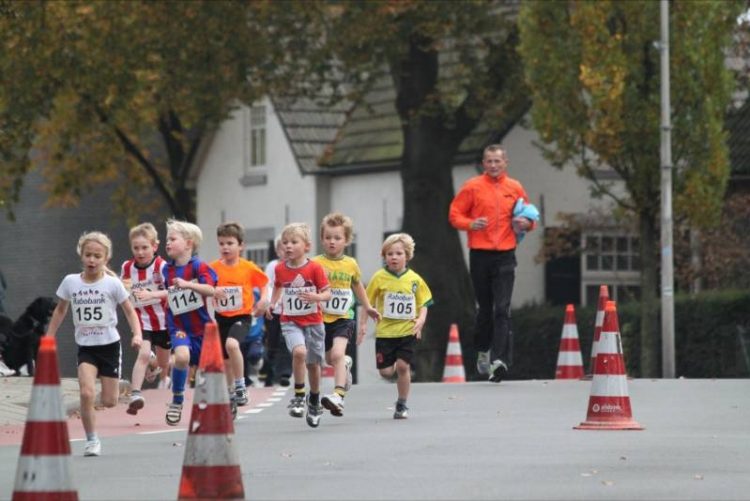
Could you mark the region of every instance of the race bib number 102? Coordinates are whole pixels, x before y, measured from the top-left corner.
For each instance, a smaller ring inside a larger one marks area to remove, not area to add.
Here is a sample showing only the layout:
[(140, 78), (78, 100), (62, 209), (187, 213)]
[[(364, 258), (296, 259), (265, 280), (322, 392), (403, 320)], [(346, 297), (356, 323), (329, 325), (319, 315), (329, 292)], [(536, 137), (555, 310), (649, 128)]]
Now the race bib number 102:
[(313, 286), (309, 286), (307, 287), (288, 287), (284, 288), (282, 304), (283, 314), (289, 316), (300, 316), (315, 313), (317, 312), (317, 303), (315, 302), (308, 303), (300, 298), (299, 294), (306, 292), (310, 292), (315, 293), (317, 289)]

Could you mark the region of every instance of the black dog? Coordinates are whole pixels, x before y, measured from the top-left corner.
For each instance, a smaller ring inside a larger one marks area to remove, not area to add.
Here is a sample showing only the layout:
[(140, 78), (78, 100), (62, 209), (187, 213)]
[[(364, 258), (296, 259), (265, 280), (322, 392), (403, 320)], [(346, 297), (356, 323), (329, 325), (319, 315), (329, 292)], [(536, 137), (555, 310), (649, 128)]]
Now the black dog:
[(39, 347), (40, 339), (45, 333), (48, 323), (56, 305), (56, 301), (49, 297), (38, 297), (28, 305), (24, 312), (8, 329), (6, 323), (0, 321), (0, 353), (5, 364), (10, 368), (18, 372), (23, 365), (27, 365), (29, 376), (34, 374), (34, 365)]

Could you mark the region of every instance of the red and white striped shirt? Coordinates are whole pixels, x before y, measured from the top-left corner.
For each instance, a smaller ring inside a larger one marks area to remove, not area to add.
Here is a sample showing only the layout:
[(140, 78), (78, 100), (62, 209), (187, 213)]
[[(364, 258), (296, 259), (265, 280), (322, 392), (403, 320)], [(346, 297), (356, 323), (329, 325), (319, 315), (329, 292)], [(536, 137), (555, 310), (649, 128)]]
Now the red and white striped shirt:
[[(120, 278), (131, 282), (131, 291), (144, 290), (156, 291), (166, 289), (164, 284), (166, 261), (157, 255), (154, 260), (145, 268), (137, 266), (133, 258), (123, 263)], [(154, 299), (142, 302), (135, 299), (131, 292), (130, 298), (138, 313), (142, 329), (149, 331), (167, 330), (166, 317), (166, 298), (160, 299)]]

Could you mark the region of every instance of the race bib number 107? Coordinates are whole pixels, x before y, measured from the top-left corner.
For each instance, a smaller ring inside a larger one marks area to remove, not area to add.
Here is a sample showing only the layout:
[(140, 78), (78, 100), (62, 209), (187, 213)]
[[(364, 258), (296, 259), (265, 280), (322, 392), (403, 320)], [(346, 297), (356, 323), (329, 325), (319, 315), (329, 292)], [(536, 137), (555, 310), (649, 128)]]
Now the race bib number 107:
[(331, 288), (332, 296), (329, 300), (324, 303), (323, 310), (327, 314), (340, 316), (347, 314), (352, 305), (353, 294), (351, 289)]

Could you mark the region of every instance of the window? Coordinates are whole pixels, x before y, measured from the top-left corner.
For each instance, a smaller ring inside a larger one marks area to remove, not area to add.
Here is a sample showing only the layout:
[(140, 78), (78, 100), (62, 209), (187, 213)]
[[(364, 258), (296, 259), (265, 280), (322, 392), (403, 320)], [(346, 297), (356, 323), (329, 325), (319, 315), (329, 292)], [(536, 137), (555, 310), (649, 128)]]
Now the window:
[(250, 106), (246, 114), (246, 132), (247, 136), (246, 145), (247, 143), (245, 165), (251, 168), (266, 166), (266, 106), (262, 105)]
[(250, 260), (263, 269), (274, 257), (272, 253), (273, 245), (273, 241), (269, 242), (260, 242), (250, 243), (246, 245), (246, 259)]
[(634, 301), (640, 299), (640, 268), (639, 241), (638, 237), (612, 231), (584, 233), (581, 260), (581, 292), (586, 305), (597, 305), (600, 285), (608, 285), (611, 299), (620, 302)]

